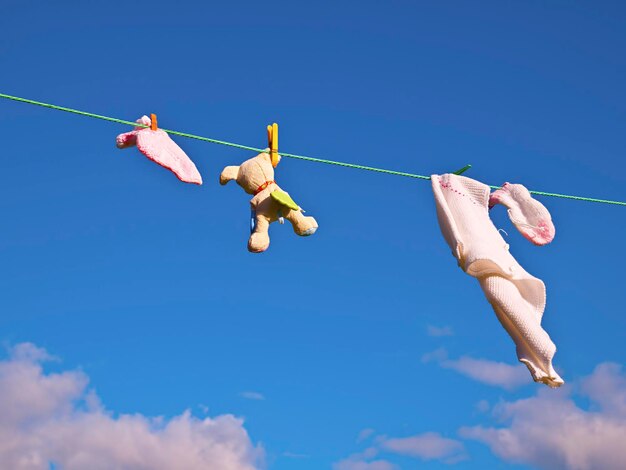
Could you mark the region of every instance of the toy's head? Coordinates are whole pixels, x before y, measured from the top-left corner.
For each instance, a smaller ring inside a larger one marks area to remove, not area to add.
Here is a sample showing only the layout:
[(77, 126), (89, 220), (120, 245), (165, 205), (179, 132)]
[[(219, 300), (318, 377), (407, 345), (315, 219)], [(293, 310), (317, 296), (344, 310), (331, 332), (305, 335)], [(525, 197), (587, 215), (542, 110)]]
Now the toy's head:
[(243, 188), (246, 193), (254, 195), (263, 184), (268, 181), (273, 181), (274, 177), (274, 169), (272, 165), (269, 153), (261, 153), (256, 156), (246, 161), (239, 166), (229, 166), (224, 169), (220, 176), (220, 184), (224, 185), (232, 180), (236, 180), (237, 184)]

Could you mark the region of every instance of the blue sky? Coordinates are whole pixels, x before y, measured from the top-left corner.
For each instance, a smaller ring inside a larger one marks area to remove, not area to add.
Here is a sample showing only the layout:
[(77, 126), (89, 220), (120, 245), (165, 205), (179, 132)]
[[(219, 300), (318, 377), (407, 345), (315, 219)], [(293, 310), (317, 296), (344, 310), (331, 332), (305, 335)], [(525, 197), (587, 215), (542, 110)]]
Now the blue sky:
[[(257, 256), (247, 252), (249, 198), (238, 186), (218, 186), (219, 171), (253, 156), (246, 151), (175, 137), (203, 174), (204, 186), (185, 185), (132, 149), (116, 150), (115, 137), (130, 127), (3, 100), (0, 104), (0, 213), (0, 339), (5, 345), (4, 365), (20, 362), (15, 345), (32, 342), (27, 357), (34, 377), (80, 370), (114, 420), (125, 414), (174, 418), (188, 409), (198, 418), (236, 415), (268, 469), (282, 469), (499, 468), (535, 468), (548, 461), (552, 468), (568, 468), (568, 449), (557, 446), (520, 456), (475, 430), (504, 427), (523, 444), (532, 443), (514, 411), (530, 403), (536, 411), (556, 400), (564, 409), (554, 426), (571, 411), (608, 420), (614, 436), (626, 437), (626, 413), (615, 413), (606, 397), (626, 394), (622, 364), (626, 361), (623, 236), (626, 224), (625, 208), (542, 197), (558, 230), (553, 244), (534, 248), (515, 231), (502, 208), (492, 211), (496, 225), (507, 231), (511, 251), (525, 268), (546, 283), (548, 298), (543, 324), (558, 347), (554, 364), (569, 386), (549, 391), (529, 380), (510, 389), (479, 382), (451, 367), (462, 356), (516, 366), (515, 350), (476, 283), (458, 269), (439, 231), (429, 182), (285, 159), (278, 166), (276, 179), (321, 225), (314, 237), (297, 238), (288, 226), (272, 225), (270, 251)], [(626, 8), (622, 2), (454, 2), (149, 2), (42, 2), (3, 0), (0, 21), (0, 92), (130, 120), (155, 112), (162, 127), (255, 146), (266, 145), (265, 125), (278, 121), (282, 151), (424, 174), (445, 173), (472, 163), (468, 176), (489, 184), (518, 183), (534, 189), (626, 201), (623, 135), (626, 124)], [(440, 449), (433, 457), (417, 445), (422, 441)], [(61, 361), (45, 362), (44, 349)]]

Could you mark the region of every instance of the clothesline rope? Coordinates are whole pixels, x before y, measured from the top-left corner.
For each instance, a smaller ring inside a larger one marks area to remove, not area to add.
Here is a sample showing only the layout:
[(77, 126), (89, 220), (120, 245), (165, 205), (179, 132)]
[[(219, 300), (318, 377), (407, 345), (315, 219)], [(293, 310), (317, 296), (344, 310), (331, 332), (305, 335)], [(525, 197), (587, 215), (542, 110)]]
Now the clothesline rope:
[[(424, 180), (430, 180), (429, 176), (415, 174), (367, 166), (350, 163), (329, 160), (288, 153), (279, 152), (279, 155), (290, 158), (345, 167)], [(0, 93), (0, 98), (31, 104), (56, 110), (63, 111), (79, 115), (137, 127), (148, 127), (133, 121), (129, 121), (64, 107)], [(264, 149), (252, 147), (230, 142), (224, 141), (168, 129), (162, 128), (167, 133), (193, 139), (261, 153)], [(538, 191), (530, 191), (530, 194), (606, 204), (626, 206), (626, 202), (608, 200), (578, 196)], [(501, 186), (489, 186), (493, 189), (497, 189)]]

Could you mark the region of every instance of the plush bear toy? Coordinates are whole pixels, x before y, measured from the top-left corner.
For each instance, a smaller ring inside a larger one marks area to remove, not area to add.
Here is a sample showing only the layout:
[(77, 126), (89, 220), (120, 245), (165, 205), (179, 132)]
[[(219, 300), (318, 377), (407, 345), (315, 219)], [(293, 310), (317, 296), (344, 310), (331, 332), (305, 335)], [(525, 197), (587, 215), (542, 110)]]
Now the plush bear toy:
[(293, 200), (288, 193), (281, 190), (274, 180), (274, 172), (269, 153), (260, 153), (255, 157), (248, 160), (239, 166), (226, 166), (220, 176), (220, 184), (224, 185), (233, 179), (243, 188), (245, 192), (254, 196), (250, 202), (252, 211), (251, 234), (248, 243), (248, 251), (256, 253), (263, 252), (269, 247), (270, 241), (268, 232), (269, 224), (278, 220), (282, 221), (283, 217), (291, 223), (296, 234), (302, 236), (312, 235), (319, 228), (316, 220), (312, 217), (303, 215), (302, 210)]

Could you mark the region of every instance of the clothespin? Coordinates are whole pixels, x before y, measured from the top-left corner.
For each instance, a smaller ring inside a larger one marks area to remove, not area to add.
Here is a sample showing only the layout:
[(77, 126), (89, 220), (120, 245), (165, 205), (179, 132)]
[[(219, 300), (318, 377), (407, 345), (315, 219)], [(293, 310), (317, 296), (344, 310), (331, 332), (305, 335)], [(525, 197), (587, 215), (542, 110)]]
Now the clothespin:
[(472, 167), (472, 166), (473, 165), (469, 164), (454, 172), (453, 173), (453, 174), (460, 175)]
[(270, 151), (271, 162), (274, 169), (278, 163), (278, 124), (274, 123), (273, 125), (267, 125), (268, 141), (268, 147)]
[(158, 129), (157, 122), (157, 118), (156, 114), (152, 114), (150, 115), (151, 123), (150, 128), (152, 131), (156, 131)]

